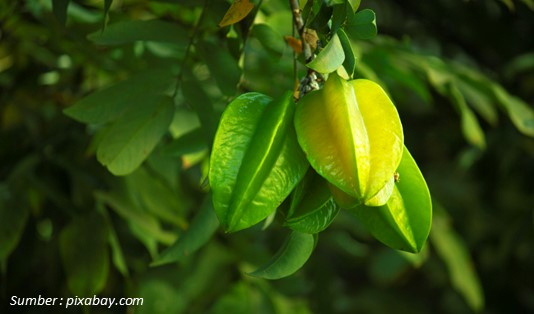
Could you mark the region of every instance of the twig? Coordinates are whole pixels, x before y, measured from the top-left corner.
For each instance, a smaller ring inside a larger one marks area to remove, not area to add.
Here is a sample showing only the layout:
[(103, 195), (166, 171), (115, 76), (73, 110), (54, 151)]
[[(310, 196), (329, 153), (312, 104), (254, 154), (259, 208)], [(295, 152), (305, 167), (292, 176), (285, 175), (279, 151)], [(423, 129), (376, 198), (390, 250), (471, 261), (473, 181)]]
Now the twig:
[(294, 22), (302, 42), (303, 54), (306, 62), (310, 62), (313, 56), (310, 45), (305, 39), (304, 32), (305, 34), (305, 29), (299, 5), (298, 0), (288, 0), (292, 11)]
[(198, 34), (201, 24), (205, 16), (206, 11), (210, 0), (205, 0), (201, 13), (194, 27), (193, 32), (191, 36), (188, 44), (185, 51), (184, 57), (181, 64), (180, 71), (176, 79), (176, 83), (175, 88), (173, 92), (172, 98), (174, 98), (178, 92), (180, 88), (180, 84), (183, 77), (185, 67), (192, 49), (195, 43), (196, 38)]
[[(288, 0), (292, 11), (293, 17), (294, 25), (298, 32), (301, 40), (303, 54), (306, 64), (313, 60), (314, 56), (310, 44), (306, 41), (305, 34), (305, 27), (298, 1), (299, 0)], [(308, 68), (307, 74), (300, 80), (299, 87), (299, 95), (297, 101), (310, 91), (317, 90), (320, 88), (319, 84), (322, 80), (321, 74), (316, 72), (312, 69)], [(296, 63), (294, 63), (294, 68), (296, 72)]]

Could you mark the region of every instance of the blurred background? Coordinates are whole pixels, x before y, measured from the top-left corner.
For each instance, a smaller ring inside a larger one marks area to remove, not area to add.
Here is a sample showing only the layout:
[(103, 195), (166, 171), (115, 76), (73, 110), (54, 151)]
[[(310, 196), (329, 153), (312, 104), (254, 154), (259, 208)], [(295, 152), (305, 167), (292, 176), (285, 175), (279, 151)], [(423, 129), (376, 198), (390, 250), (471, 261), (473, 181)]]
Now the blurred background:
[[(196, 78), (200, 96), (219, 113), (234, 95), (253, 90), (276, 96), (294, 87), (293, 54), (282, 38), (292, 34), (291, 13), (285, 0), (264, 0), (254, 14), (236, 26), (223, 28), (217, 26), (231, 2), (179, 0), (67, 1), (28, 0), (0, 2), (0, 312), (5, 313), (372, 313), (534, 313), (534, 4), (532, 0), (411, 1), (363, 0), (361, 8), (372, 8), (377, 16), (378, 38), (352, 43), (357, 57), (356, 76), (374, 79), (386, 87), (399, 110), (405, 133), (405, 140), (427, 181), (434, 203), (433, 226), (427, 246), (421, 254), (414, 255), (391, 250), (372, 238), (357, 220), (343, 211), (320, 237), (317, 248), (305, 266), (293, 276), (272, 282), (245, 275), (266, 261), (281, 244), (288, 231), (275, 223), (263, 231), (260, 226), (234, 234), (206, 232), (205, 243), (197, 252), (180, 257), (179, 262), (158, 266), (149, 265), (187, 229), (192, 219), (206, 203), (207, 191), (203, 182), (207, 169), (210, 145), (197, 131), (202, 124), (194, 110), (195, 99), (179, 92), (175, 98), (176, 111), (168, 132), (142, 166), (127, 176), (113, 176), (94, 156), (105, 129), (102, 125), (78, 123), (61, 112), (90, 93), (131, 77), (133, 73), (156, 67), (172, 67), (180, 75)], [(144, 297), (144, 305), (137, 307), (13, 307), (8, 304), (13, 295), (59, 297)], [(95, 39), (102, 26), (156, 18), (176, 25), (176, 42), (141, 40), (127, 32), (106, 41)], [(266, 25), (279, 37), (270, 45), (256, 24)], [(124, 87), (124, 94), (136, 92)]]

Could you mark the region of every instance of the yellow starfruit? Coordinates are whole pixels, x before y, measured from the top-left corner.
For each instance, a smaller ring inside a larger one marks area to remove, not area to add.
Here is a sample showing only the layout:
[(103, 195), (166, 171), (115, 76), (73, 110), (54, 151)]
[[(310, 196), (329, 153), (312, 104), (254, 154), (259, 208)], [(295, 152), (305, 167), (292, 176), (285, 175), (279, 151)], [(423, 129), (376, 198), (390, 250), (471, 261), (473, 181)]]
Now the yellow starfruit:
[[(333, 72), (327, 80), (323, 89), (306, 94), (299, 102), (296, 109), (294, 122), (299, 143), (313, 168), (339, 190), (362, 204), (369, 206), (380, 206), (385, 204), (393, 191), (392, 177), (402, 158), (403, 146), (403, 130), (397, 110), (385, 91), (376, 83), (365, 79), (346, 81)], [(340, 193), (333, 193), (334, 199)]]

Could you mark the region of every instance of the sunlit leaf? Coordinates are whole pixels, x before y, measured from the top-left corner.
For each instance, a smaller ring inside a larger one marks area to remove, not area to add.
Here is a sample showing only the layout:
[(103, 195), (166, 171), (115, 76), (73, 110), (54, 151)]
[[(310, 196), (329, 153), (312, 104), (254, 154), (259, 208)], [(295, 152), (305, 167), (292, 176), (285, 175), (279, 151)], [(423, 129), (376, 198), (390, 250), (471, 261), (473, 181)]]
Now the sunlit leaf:
[(168, 248), (162, 252), (158, 258), (151, 264), (155, 266), (179, 261), (195, 252), (209, 241), (219, 226), (218, 220), (214, 210), (211, 204), (212, 200), (209, 196), (204, 202), (199, 212), (193, 219), (188, 229), (184, 233), (180, 235), (179, 239)]
[(464, 298), (470, 307), (476, 312), (482, 311), (484, 305), (484, 297), (482, 287), (474, 268), (469, 252), (464, 242), (456, 232), (452, 228), (447, 218), (446, 213), (442, 210), (437, 210), (432, 228), (430, 239), (437, 253), (445, 263), (449, 272), (450, 279), (453, 286)]
[(222, 27), (236, 23), (240, 21), (246, 17), (252, 10), (255, 5), (248, 0), (234, 0), (234, 1), (228, 10), (219, 24), (219, 27)]
[(174, 108), (173, 102), (171, 98), (166, 96), (161, 96), (152, 99), (136, 110), (130, 110), (114, 122), (99, 145), (97, 151), (97, 157), (100, 162), (109, 169), (109, 171), (116, 175), (125, 175), (132, 172), (145, 160), (162, 137), (167, 131), (172, 119)]
[(104, 31), (100, 30), (88, 35), (87, 38), (97, 44), (102, 45), (118, 45), (130, 43), (137, 41), (144, 41), (167, 42), (183, 45), (188, 43), (187, 31), (176, 23), (172, 23), (158, 20), (150, 20), (146, 21), (138, 20), (127, 20), (108, 25)]
[(292, 275), (302, 267), (311, 255), (315, 247), (317, 239), (316, 235), (309, 234), (293, 231), (286, 240), (282, 247), (277, 252), (268, 262), (253, 272), (248, 274), (252, 276), (268, 279), (278, 279)]
[(424, 245), (430, 231), (432, 216), (432, 206), (429, 192), (425, 181), (416, 163), (406, 148), (404, 148), (402, 160), (397, 170), (400, 176), (398, 182), (396, 182), (393, 193), (387, 202), (384, 206), (376, 207), (358, 206), (350, 210), (369, 230), (375, 238), (392, 248), (414, 253), (420, 252)]
[(73, 294), (80, 295), (89, 295), (98, 294), (104, 287), (107, 280), (109, 269), (109, 254), (107, 246), (108, 232), (105, 223), (100, 215), (94, 213), (85, 216), (76, 218), (63, 229), (59, 237), (59, 247), (61, 258), (67, 277), (68, 287)]
[(320, 73), (330, 73), (334, 71), (342, 65), (345, 58), (343, 47), (339, 38), (337, 34), (334, 34), (331, 39), (325, 47), (317, 56), (317, 57), (307, 64), (307, 68), (308, 67)]

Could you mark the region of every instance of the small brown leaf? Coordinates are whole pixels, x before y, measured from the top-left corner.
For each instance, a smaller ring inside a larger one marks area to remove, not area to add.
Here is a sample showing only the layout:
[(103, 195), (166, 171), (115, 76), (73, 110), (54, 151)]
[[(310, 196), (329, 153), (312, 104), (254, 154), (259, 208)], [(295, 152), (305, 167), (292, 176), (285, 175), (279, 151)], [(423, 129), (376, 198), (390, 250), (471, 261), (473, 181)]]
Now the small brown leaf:
[(234, 1), (219, 24), (219, 27), (227, 26), (238, 22), (245, 18), (252, 10), (254, 6), (249, 0), (234, 0)]
[(317, 48), (317, 43), (319, 39), (315, 30), (306, 28), (304, 30), (303, 36), (305, 41), (309, 44), (313, 51), (314, 50)]
[(302, 44), (301, 40), (294, 38), (296, 37), (288, 36), (284, 36), (284, 39), (288, 45), (292, 48), (294, 52), (298, 54), (302, 52)]

